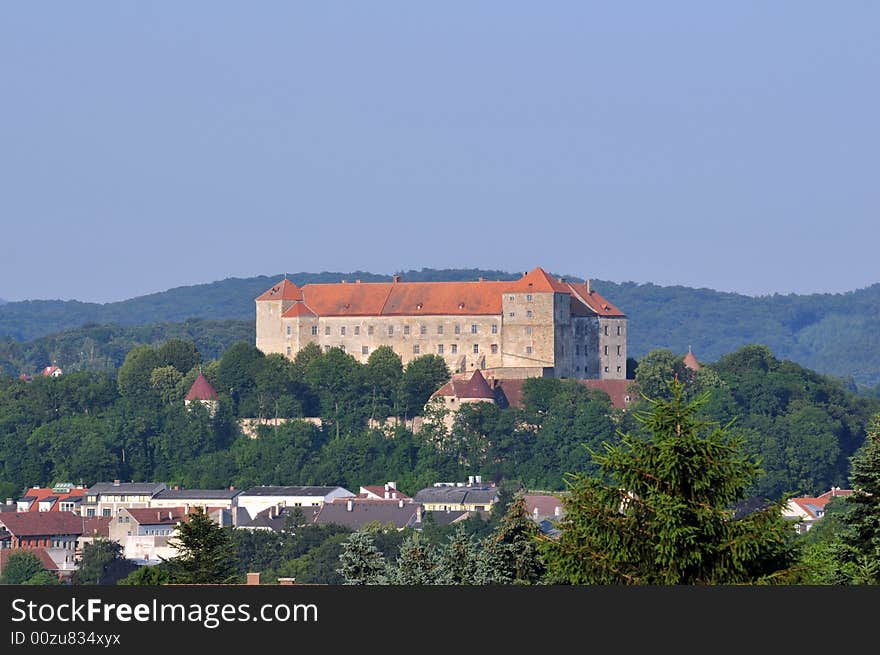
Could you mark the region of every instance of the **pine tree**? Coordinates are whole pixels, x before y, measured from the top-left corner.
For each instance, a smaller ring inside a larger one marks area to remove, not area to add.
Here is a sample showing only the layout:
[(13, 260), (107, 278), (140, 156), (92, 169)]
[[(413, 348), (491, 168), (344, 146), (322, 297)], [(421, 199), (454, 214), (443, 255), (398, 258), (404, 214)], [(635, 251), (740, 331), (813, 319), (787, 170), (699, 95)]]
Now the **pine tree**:
[(209, 516), (200, 507), (188, 516), (190, 521), (181, 523), (178, 527), (177, 534), (169, 541), (169, 545), (175, 547), (179, 554), (172, 558), (163, 561), (167, 563), (170, 582), (180, 584), (221, 584), (234, 582), (238, 576), (236, 569), (233, 543), (228, 530), (213, 523)]
[(731, 508), (761, 471), (758, 465), (740, 453), (740, 439), (729, 436), (729, 427), (713, 426), (699, 419), (697, 412), (707, 398), (706, 394), (686, 403), (684, 385), (675, 379), (670, 385), (670, 399), (650, 400), (650, 410), (637, 415), (650, 436), (644, 439), (622, 434), (619, 445), (604, 444), (604, 453), (592, 452), (600, 472), (594, 477), (581, 474), (568, 476), (571, 493), (562, 500), (566, 515), (559, 521), (559, 540), (543, 539), (552, 582), (579, 584), (725, 584), (782, 581), (793, 561), (792, 528), (782, 517), (780, 503), (733, 521)]
[(396, 565), (390, 578), (393, 584), (402, 585), (430, 585), (438, 583), (440, 572), (440, 558), (436, 548), (419, 533), (415, 532), (404, 540), (400, 547), (400, 551)]
[(529, 517), (524, 499), (518, 496), (509, 505), (498, 526), (492, 534), (484, 540), (484, 549), (480, 560), (483, 567), (480, 575), (490, 583), (505, 584), (535, 584), (540, 581), (546, 570), (539, 547), (539, 539), (541, 532), (536, 523)]
[(346, 585), (370, 585), (387, 584), (387, 565), (382, 552), (376, 547), (373, 536), (369, 532), (359, 531), (352, 534), (343, 544), (339, 559), (341, 566), (337, 571), (343, 578)]
[(440, 558), (439, 567), (438, 583), (448, 585), (467, 585), (482, 584), (486, 581), (483, 575), (485, 568), (480, 566), (480, 550), (479, 543), (460, 526), (450, 537), (448, 541), (443, 547)]
[(851, 481), (854, 493), (845, 498), (849, 511), (841, 517), (846, 525), (845, 554), (843, 558), (848, 561), (860, 571), (860, 575), (852, 582), (876, 584), (880, 582), (880, 413), (872, 419), (868, 428), (865, 443), (853, 457), (851, 463)]

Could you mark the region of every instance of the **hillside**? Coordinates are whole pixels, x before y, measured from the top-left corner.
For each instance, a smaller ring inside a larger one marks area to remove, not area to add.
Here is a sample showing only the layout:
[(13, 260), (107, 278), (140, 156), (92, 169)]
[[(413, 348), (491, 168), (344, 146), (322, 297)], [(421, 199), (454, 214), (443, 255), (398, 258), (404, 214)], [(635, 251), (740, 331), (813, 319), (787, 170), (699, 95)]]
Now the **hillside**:
[[(630, 355), (637, 358), (654, 348), (668, 348), (682, 354), (690, 345), (699, 359), (710, 362), (748, 343), (766, 344), (777, 357), (790, 359), (819, 372), (850, 379), (863, 388), (880, 384), (880, 284), (841, 294), (781, 295), (758, 297), (685, 287), (593, 280), (593, 286), (630, 316)], [(254, 298), (282, 276), (232, 278), (207, 284), (183, 287), (109, 304), (43, 300), (12, 302), (0, 306), (0, 336), (24, 342), (87, 324), (143, 325), (182, 322), (188, 319), (254, 321)], [(407, 280), (511, 279), (519, 274), (498, 271), (447, 269), (425, 269), (401, 273)], [(289, 274), (294, 283), (333, 282), (343, 279), (386, 280), (390, 277), (357, 271), (350, 273), (329, 272)]]

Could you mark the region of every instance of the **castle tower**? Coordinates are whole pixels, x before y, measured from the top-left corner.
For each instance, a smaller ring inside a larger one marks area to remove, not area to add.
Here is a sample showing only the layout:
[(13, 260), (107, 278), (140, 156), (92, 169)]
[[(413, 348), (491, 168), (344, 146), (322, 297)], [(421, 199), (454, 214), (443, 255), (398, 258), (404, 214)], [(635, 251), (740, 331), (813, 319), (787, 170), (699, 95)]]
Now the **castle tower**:
[(200, 403), (208, 408), (209, 413), (212, 417), (216, 411), (218, 404), (218, 394), (202, 373), (199, 373), (193, 384), (190, 388), (185, 398), (185, 406), (189, 407), (191, 403), (196, 402)]

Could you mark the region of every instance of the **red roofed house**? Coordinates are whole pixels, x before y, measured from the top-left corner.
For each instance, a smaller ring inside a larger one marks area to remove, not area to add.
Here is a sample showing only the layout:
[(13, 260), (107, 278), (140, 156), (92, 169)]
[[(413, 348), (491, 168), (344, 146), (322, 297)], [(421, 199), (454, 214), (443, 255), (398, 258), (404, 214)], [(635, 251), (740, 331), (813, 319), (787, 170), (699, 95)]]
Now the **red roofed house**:
[(207, 407), (211, 415), (215, 414), (218, 403), (218, 394), (202, 373), (199, 373), (185, 397), (185, 405), (188, 406), (193, 402), (197, 402)]
[(78, 539), (83, 533), (83, 518), (70, 512), (21, 512), (0, 514), (0, 550), (32, 549), (43, 548), (56, 565), (54, 571), (71, 574), (76, 568), (76, 552)]
[(256, 298), (256, 347), (265, 353), (279, 353), (291, 357), (312, 342), (325, 351), (337, 346), (363, 363), (378, 346), (392, 346), (405, 364), (417, 357), (433, 353), (443, 358), (453, 372), (492, 371), (494, 378), (560, 377), (594, 379), (626, 379), (627, 316), (592, 288), (590, 281), (578, 284), (552, 277), (539, 267), (517, 279), (508, 281), (404, 282), (397, 275), (392, 282), (368, 283), (306, 284), (301, 288), (286, 278)]
[[(447, 429), (451, 429), (455, 419), (455, 414), (462, 405), (484, 402), (496, 403), (494, 392), (479, 369), (469, 373), (461, 373), (453, 374), (452, 379), (431, 395), (428, 405), (434, 404), (439, 405), (448, 411), (444, 413), (443, 421)], [(426, 414), (425, 420), (430, 420), (430, 414)]]
[(56, 378), (62, 375), (63, 371), (60, 367), (54, 365), (45, 367), (40, 374), (46, 377), (51, 377)]
[(412, 498), (397, 489), (397, 483), (393, 481), (389, 481), (383, 485), (367, 486), (361, 486), (356, 498), (362, 500), (398, 500), (411, 501)]
[(17, 501), (17, 511), (22, 512), (50, 511), (77, 512), (87, 490), (83, 485), (75, 486), (68, 484), (59, 484), (49, 488), (34, 487), (27, 490), (22, 498)]
[[(116, 515), (112, 518), (109, 529), (109, 538), (121, 544), (125, 558), (148, 564), (157, 564), (160, 557), (169, 558), (177, 555), (176, 549), (168, 543), (173, 538), (180, 523), (189, 522), (192, 509), (188, 505), (178, 507), (146, 508), (119, 508)], [(225, 516), (228, 511), (221, 508), (207, 507), (207, 514), (217, 523), (216, 516)]]
[(808, 531), (816, 521), (820, 520), (824, 515), (826, 506), (832, 498), (852, 495), (853, 491), (834, 486), (830, 490), (816, 497), (790, 497), (782, 516), (797, 522), (796, 529), (799, 534)]

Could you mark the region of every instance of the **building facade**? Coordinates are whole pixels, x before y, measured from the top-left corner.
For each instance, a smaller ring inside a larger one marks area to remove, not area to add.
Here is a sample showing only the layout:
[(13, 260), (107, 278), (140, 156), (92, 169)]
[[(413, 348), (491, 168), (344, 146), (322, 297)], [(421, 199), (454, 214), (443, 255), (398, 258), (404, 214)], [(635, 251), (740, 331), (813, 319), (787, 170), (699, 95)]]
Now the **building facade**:
[(435, 282), (403, 282), (397, 276), (389, 283), (342, 282), (337, 284), (307, 284), (300, 288), (286, 278), (256, 298), (256, 347), (267, 354), (276, 352), (292, 358), (309, 343), (317, 344), (324, 352), (337, 347), (364, 363), (376, 348), (389, 345), (401, 358), (404, 364), (421, 355), (433, 354), (443, 357), (452, 372), (490, 370), (495, 378), (559, 377), (591, 379), (624, 379), (626, 375), (627, 317), (586, 283), (577, 284), (554, 278), (538, 267), (514, 281)]

